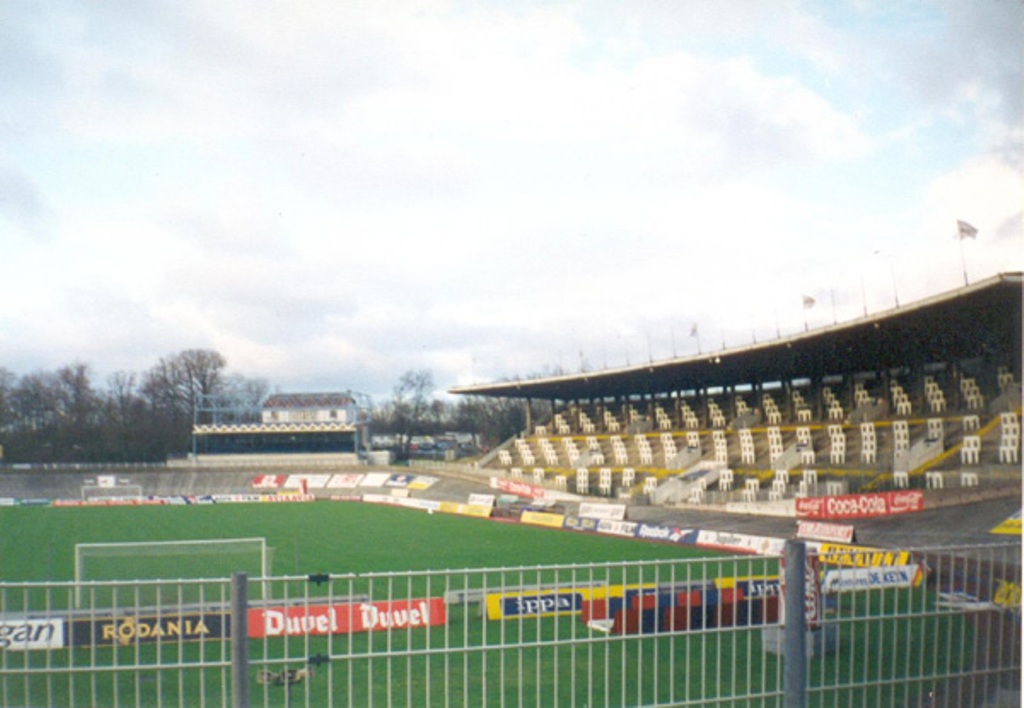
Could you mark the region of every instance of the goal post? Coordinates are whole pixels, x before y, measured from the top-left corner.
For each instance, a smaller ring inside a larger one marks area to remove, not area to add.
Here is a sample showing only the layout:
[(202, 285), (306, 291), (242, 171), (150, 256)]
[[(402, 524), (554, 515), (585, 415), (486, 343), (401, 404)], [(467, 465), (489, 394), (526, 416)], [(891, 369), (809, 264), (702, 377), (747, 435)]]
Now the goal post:
[(143, 495), (142, 485), (136, 484), (120, 484), (115, 486), (103, 485), (91, 485), (87, 484), (81, 486), (81, 497), (83, 501), (111, 499), (142, 499)]
[[(91, 581), (134, 581), (141, 580), (166, 581), (228, 578), (235, 572), (246, 572), (250, 578), (267, 578), (271, 571), (270, 551), (264, 538), (231, 538), (223, 539), (95, 543), (76, 543), (74, 554), (75, 604), (81, 606), (83, 586)], [(204, 593), (201, 585), (189, 584), (197, 595)], [(160, 593), (154, 593), (153, 601), (160, 605)], [(181, 597), (181, 587), (176, 590), (176, 597)]]

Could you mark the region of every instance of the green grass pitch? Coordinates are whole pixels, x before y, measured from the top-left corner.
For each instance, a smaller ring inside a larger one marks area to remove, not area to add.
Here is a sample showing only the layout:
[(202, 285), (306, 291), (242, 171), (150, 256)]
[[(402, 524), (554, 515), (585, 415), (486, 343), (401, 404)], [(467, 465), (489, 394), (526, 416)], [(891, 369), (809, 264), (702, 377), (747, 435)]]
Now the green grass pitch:
[[(509, 705), (635, 705), (660, 704), (778, 705), (782, 663), (762, 650), (759, 629), (616, 637), (594, 635), (573, 617), (488, 622), (474, 603), (450, 605), (446, 630), (250, 641), (253, 702), (266, 705), (368, 705), (480, 705), (497, 701)], [(272, 550), (272, 575), (401, 573), (405, 571), (507, 568), (501, 573), (465, 575), (474, 586), (565, 581), (563, 572), (514, 570), (519, 567), (634, 561), (670, 561), (670, 565), (639, 565), (628, 573), (598, 568), (609, 581), (636, 582), (665, 581), (654, 567), (698, 575), (695, 579), (777, 572), (773, 561), (691, 548), (366, 504), (322, 503), (80, 508), (0, 507), (0, 582), (71, 581), (75, 543), (264, 537)], [(228, 696), (228, 674), (222, 668), (146, 669), (108, 675), (89, 666), (175, 665), (179, 660), (224, 662), (226, 642), (118, 646), (55, 652), (7, 652), (7, 676), (0, 680), (0, 705), (150, 704), (158, 697), (167, 705), (222, 705)], [(916, 646), (950, 646), (949, 637), (970, 643), (970, 628), (958, 618), (923, 619), (898, 613), (878, 624), (843, 602), (838, 654), (811, 661), (811, 682), (824, 692), (812, 694), (810, 705), (904, 704), (923, 690), (932, 667), (955, 672), (970, 654), (941, 650), (924, 671), (914, 659)], [(283, 688), (256, 683), (257, 670), (303, 666), (307, 656), (336, 656), (289, 696)], [(373, 591), (410, 597), (437, 596), (450, 587), (436, 575), (416, 587), (374, 579)], [(932, 597), (920, 591), (885, 591), (901, 607), (931, 608)], [(408, 659), (385, 661), (374, 654), (413, 649)], [(361, 576), (352, 587), (335, 581), (333, 593), (367, 589)], [(43, 670), (64, 666), (78, 668), (50, 679)], [(8, 610), (21, 607), (16, 591), (8, 591)], [(309, 583), (292, 582), (296, 599)], [(881, 609), (875, 594), (868, 616)], [(53, 595), (48, 606), (57, 610), (61, 596)]]
[(703, 557), (722, 554), (686, 547), (510, 524), (444, 514), (431, 514), (392, 507), (346, 502), (290, 504), (231, 504), (180, 506), (56, 508), (42, 507), (0, 507), (0, 581), (73, 580), (75, 543), (160, 541), (263, 537), (272, 551), (272, 575), (454, 569)]

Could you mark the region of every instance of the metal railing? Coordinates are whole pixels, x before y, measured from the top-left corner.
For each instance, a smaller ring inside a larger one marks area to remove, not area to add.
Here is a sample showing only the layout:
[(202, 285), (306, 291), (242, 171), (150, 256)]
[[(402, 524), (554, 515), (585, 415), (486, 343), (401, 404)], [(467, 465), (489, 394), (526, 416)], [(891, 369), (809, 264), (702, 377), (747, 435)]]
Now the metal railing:
[(784, 557), (748, 557), (395, 573), (344, 574), (203, 580), (0, 584), (0, 706), (25, 706), (416, 705), (600, 706), (729, 705), (994, 705), (1019, 699), (1021, 664), (1020, 634), (1021, 545), (925, 549), (874, 556), (854, 553), (810, 554), (801, 543), (789, 543)]

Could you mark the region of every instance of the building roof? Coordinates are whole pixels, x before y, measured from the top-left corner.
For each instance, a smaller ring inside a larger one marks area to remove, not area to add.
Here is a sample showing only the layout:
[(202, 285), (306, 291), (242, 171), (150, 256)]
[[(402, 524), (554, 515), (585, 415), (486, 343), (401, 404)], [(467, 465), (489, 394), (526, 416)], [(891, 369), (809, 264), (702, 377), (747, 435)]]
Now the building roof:
[(590, 372), (456, 387), (449, 391), (454, 394), (567, 401), (609, 398), (807, 378), (818, 379), (831, 375), (884, 370), (936, 362), (955, 362), (981, 357), (1014, 364), (1016, 374), (1020, 374), (1021, 345), (1022, 273), (1004, 273), (924, 300), (852, 320), (766, 342), (644, 364)]
[(265, 409), (334, 409), (347, 407), (354, 404), (354, 399), (350, 393), (279, 393), (268, 396), (261, 405)]

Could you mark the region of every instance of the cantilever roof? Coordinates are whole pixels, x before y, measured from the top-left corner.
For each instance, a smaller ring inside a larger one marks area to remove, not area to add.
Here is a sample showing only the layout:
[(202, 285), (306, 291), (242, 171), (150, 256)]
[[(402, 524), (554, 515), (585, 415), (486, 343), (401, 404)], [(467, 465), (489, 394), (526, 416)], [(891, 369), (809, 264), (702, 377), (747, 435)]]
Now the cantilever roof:
[(450, 393), (499, 397), (562, 400), (586, 400), (773, 381), (783, 381), (865, 371), (876, 371), (931, 362), (955, 362), (982, 356), (998, 361), (1015, 362), (1015, 373), (1020, 375), (1022, 292), (1022, 273), (1006, 273), (904, 306), (849, 321), (767, 342), (702, 354), (601, 371), (455, 387)]

